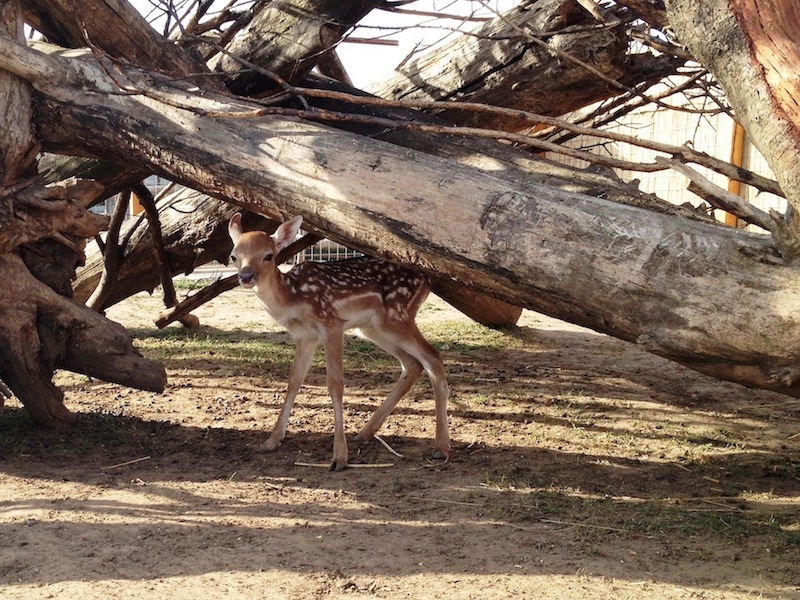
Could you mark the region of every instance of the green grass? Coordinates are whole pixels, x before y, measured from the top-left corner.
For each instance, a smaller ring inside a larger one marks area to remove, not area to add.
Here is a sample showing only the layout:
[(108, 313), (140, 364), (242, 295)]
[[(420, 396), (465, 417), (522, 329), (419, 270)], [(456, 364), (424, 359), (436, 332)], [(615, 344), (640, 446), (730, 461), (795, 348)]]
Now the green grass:
[(679, 542), (697, 538), (717, 540), (735, 544), (757, 537), (774, 553), (800, 557), (800, 532), (796, 514), (789, 510), (779, 514), (746, 501), (746, 494), (714, 502), (697, 499), (654, 498), (644, 499), (586, 495), (575, 489), (559, 487), (528, 487), (526, 481), (513, 473), (485, 475), (483, 485), (488, 488), (511, 494), (511, 503), (505, 507), (500, 501), (493, 506), (498, 518), (515, 520), (519, 522), (541, 522), (581, 529), (581, 538), (586, 542), (601, 542), (609, 536), (625, 539), (657, 538), (672, 542)]
[[(162, 330), (134, 330), (137, 348), (147, 357), (164, 363), (167, 368), (179, 368), (196, 362), (199, 367), (206, 361), (227, 365), (232, 375), (252, 375), (262, 371), (265, 365), (269, 365), (272, 369), (288, 371), (294, 359), (295, 344), (291, 336), (283, 332), (254, 334), (250, 331), (199, 333), (177, 328)], [(344, 369), (379, 370), (395, 367), (397, 361), (371, 342), (352, 336), (346, 336), (344, 350)], [(321, 346), (315, 355), (313, 366), (324, 367), (324, 354)]]

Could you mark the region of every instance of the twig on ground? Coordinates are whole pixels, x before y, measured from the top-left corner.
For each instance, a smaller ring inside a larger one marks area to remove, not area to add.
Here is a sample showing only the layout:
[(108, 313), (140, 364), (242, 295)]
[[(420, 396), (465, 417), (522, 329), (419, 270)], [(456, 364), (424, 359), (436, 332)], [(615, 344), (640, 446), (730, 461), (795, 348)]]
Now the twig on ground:
[[(378, 463), (374, 464), (348, 464), (346, 468), (390, 468), (395, 466), (394, 463)], [(296, 466), (330, 469), (330, 463), (310, 463), (297, 461), (293, 464)]]
[(404, 458), (404, 455), (395, 451), (384, 439), (376, 434), (372, 437), (380, 443), (392, 454), (400, 458)]
[(151, 455), (135, 459), (105, 467), (101, 467), (101, 470), (107, 470), (121, 467), (126, 466), (144, 461), (151, 459)]
[(410, 499), (416, 500), (424, 502), (431, 502), (444, 504), (448, 504), (470, 506), (479, 506), (479, 503), (459, 501), (439, 499), (435, 499), (413, 496), (409, 496)]
[(540, 519), (540, 522), (544, 523), (568, 526), (581, 527), (611, 531), (627, 533), (628, 531), (627, 529), (617, 528), (606, 526), (589, 524), (577, 522), (569, 522), (557, 520), (547, 519)]

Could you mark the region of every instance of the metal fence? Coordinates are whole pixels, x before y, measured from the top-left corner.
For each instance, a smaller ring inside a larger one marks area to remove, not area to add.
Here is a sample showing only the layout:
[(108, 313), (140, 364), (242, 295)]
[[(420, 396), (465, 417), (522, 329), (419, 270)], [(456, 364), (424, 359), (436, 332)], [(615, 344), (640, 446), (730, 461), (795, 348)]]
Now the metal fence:
[(329, 240), (325, 239), (308, 248), (294, 257), (294, 264), (308, 260), (324, 262), (362, 256), (360, 252), (350, 249), (345, 246)]

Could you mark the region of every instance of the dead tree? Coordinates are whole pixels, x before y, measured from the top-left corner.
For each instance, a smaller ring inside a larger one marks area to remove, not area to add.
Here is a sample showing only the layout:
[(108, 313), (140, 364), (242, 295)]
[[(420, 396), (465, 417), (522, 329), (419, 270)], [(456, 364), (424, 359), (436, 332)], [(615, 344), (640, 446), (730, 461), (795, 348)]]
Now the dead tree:
[[(43, 149), (117, 161), (138, 173), (156, 172), (227, 202), (276, 218), (302, 212), (314, 229), (372, 253), (423, 267), (433, 276), (611, 334), (715, 376), (799, 396), (797, 330), (791, 308), (796, 305), (797, 272), (782, 259), (793, 259), (792, 237), (750, 235), (699, 222), (613, 204), (568, 190), (569, 170), (562, 169), (560, 187), (520, 176), (525, 159), (509, 154), (494, 164), (472, 145), (454, 144), (436, 157), (371, 138), (301, 121), (291, 115), (336, 123), (340, 116), (306, 109), (300, 93), (287, 81), (273, 78), (282, 104), (255, 104), (217, 92), (206, 71), (193, 60), (159, 74), (110, 61), (91, 30), (102, 25), (89, 14), (80, 29), (53, 27), (55, 34), (74, 36), (85, 31), (95, 55), (88, 58), (45, 56), (7, 38), (0, 39), (0, 68), (18, 78), (2, 84), (8, 107), (35, 106)], [(1, 239), (8, 240), (1, 259), (14, 276), (22, 267), (18, 256), (27, 256), (28, 268), (50, 291), (63, 288), (80, 254), (79, 241), (99, 228), (98, 223), (84, 222), (85, 207), (98, 193), (88, 189), (65, 196), (63, 223), (33, 213), (55, 207), (23, 199), (24, 178), (31, 175), (39, 145), (26, 132), (33, 111), (14, 108), (6, 152), (15, 162), (5, 164)], [(11, 352), (0, 360), (0, 375), (16, 393), (22, 372), (31, 371), (47, 397), (46, 410), (31, 409), (44, 424), (69, 420), (59, 397), (45, 383), (54, 364), (100, 370), (110, 381), (116, 372), (124, 384), (157, 389), (164, 375), (144, 361), (136, 369), (76, 364), (62, 347), (66, 342), (88, 347), (105, 325), (78, 311), (75, 320), (57, 321), (67, 333), (46, 337), (37, 355)], [(15, 314), (7, 298), (1, 306), (10, 319), (0, 335), (18, 345), (36, 343), (37, 338), (18, 336), (12, 325), (40, 332), (53, 325), (45, 316), (61, 312), (25, 273), (18, 274), (33, 302), (21, 303), (23, 315)], [(36, 2), (25, 5), (60, 14), (59, 20), (71, 18), (66, 4)], [(86, 9), (97, 3), (130, 8), (120, 0), (80, 0)], [(18, 4), (14, 1), (0, 5), (14, 10), (13, 39), (19, 32)], [(134, 361), (135, 351), (118, 342), (122, 360)], [(414, 133), (459, 134), (422, 125)], [(36, 264), (56, 263), (56, 268), (37, 271)], [(792, 186), (787, 184), (790, 204), (797, 201)], [(25, 215), (29, 225), (21, 230), (18, 215)], [(677, 0), (669, 11), (680, 11)]]
[(785, 215), (773, 215), (780, 227), (773, 233), (785, 259), (800, 261), (800, 171), (800, 111), (797, 104), (800, 88), (797, 77), (786, 75), (796, 72), (800, 53), (795, 41), (800, 35), (800, 23), (796, 3), (792, 0), (711, 0), (701, 3), (685, 0), (669, 0), (667, 4), (669, 20), (682, 40), (699, 60), (713, 73), (724, 88), (737, 116), (776, 175), (791, 208)]
[[(306, 214), (312, 226), (340, 239), (355, 240), (360, 248), (452, 278), (506, 300), (640, 344), (647, 349), (714, 376), (800, 396), (800, 332), (790, 307), (797, 304), (798, 272), (780, 261), (768, 237), (619, 205), (534, 184), (519, 185), (458, 164), (347, 133), (277, 115), (264, 116), (262, 107), (209, 94), (194, 95), (187, 85), (133, 69), (117, 67), (115, 78), (140, 94), (115, 94), (118, 85), (90, 60), (48, 56), (5, 41), (2, 56), (25, 52), (24, 69), (18, 69), (36, 88), (47, 149), (73, 143), (79, 126), (92, 128), (93, 136), (83, 142), (88, 152), (124, 159), (266, 215)], [(737, 304), (720, 310), (720, 299), (737, 298)], [(138, 135), (135, 149), (126, 141), (133, 130)], [(12, 70), (19, 62), (12, 59), (1, 66)], [(204, 131), (203, 137), (187, 135), (185, 131)]]
[[(561, 115), (634, 88), (644, 90), (665, 77), (672, 74), (686, 62), (685, 57), (667, 53), (654, 54), (645, 52), (632, 54), (627, 51), (630, 40), (627, 30), (638, 14), (619, 9), (608, 17), (616, 20), (603, 27), (575, 0), (527, 0), (507, 13), (497, 16), (473, 33), (461, 37), (439, 49), (407, 62), (391, 77), (368, 90), (381, 97), (415, 102), (438, 100), (452, 100), (519, 109), (549, 115)], [(466, 126), (504, 129), (514, 131), (531, 126), (526, 121), (507, 114), (479, 112), (466, 115), (455, 110), (438, 112), (445, 119)]]
[[(90, 214), (86, 208), (102, 191), (102, 187), (88, 180), (73, 180), (47, 186), (36, 174), (36, 155), (39, 150), (38, 140), (32, 135), (33, 92), (26, 80), (2, 69), (0, 73), (0, 105), (3, 111), (0, 159), (0, 275), (5, 283), (0, 291), (0, 339), (0, 380), (26, 407), (36, 422), (49, 427), (71, 422), (73, 417), (63, 403), (63, 393), (51, 382), (55, 368), (62, 368), (135, 387), (162, 391), (166, 379), (163, 366), (143, 358), (134, 348), (125, 329), (71, 300), (70, 278), (82, 256), (83, 240), (96, 234), (107, 226), (107, 218)], [(13, 43), (21, 37), (21, 14), (18, 2), (0, 3), (0, 38)]]

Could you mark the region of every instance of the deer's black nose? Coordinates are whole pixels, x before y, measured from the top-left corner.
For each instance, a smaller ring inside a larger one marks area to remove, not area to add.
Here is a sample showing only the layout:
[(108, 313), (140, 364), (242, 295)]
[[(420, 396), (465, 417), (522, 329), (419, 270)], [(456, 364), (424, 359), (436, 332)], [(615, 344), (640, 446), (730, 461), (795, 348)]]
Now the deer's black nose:
[(243, 267), (239, 273), (239, 279), (242, 284), (247, 284), (252, 282), (255, 278), (255, 270), (251, 267)]

